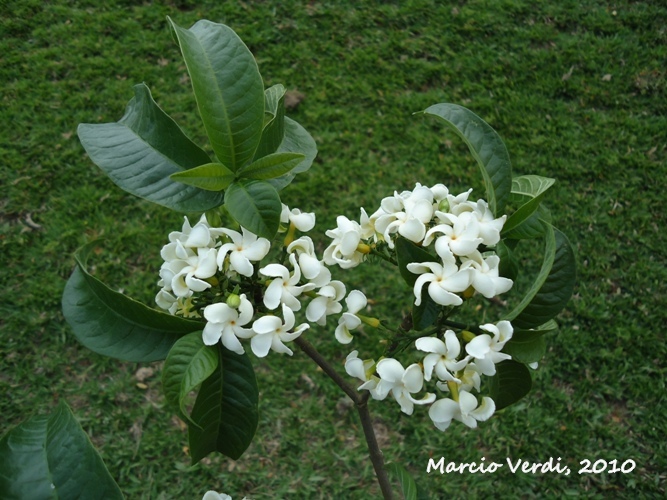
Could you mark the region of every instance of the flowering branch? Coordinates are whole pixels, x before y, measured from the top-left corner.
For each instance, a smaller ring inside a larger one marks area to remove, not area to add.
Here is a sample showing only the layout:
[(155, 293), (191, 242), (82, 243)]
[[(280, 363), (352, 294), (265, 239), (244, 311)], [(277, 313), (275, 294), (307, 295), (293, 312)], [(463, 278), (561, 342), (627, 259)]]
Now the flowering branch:
[(301, 337), (294, 341), (301, 349), (308, 356), (341, 388), (354, 403), (357, 409), (362, 425), (369, 452), (369, 456), (373, 465), (384, 499), (391, 499), (393, 495), (390, 482), (384, 464), (384, 459), (376, 438), (367, 402), (370, 396), (368, 392), (362, 395), (353, 388), (328, 362), (309, 342)]

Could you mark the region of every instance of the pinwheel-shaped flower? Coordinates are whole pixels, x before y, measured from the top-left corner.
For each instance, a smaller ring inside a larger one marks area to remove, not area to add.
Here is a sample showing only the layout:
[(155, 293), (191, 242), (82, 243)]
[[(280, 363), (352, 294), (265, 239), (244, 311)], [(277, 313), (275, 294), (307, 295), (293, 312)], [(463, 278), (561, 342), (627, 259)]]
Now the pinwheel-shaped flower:
[(470, 358), (467, 357), (461, 360), (456, 360), (461, 351), (461, 345), (455, 333), (451, 330), (446, 330), (444, 337), (444, 341), (434, 337), (423, 337), (414, 342), (417, 349), (428, 353), (424, 359), (423, 363), (424, 369), (424, 379), (429, 382), (434, 371), (439, 380), (444, 381), (449, 381), (460, 382), (460, 380), (453, 375), (458, 371), (464, 368)]
[(400, 362), (392, 358), (384, 358), (377, 363), (376, 370), (380, 378), (375, 389), (375, 395), (372, 394), (375, 399), (383, 400), (391, 391), (393, 397), (394, 397), (401, 407), (401, 411), (409, 415), (413, 414), (414, 404), (424, 405), (432, 403), (436, 396), (428, 392), (421, 400), (414, 399), (410, 394), (422, 391), (424, 379), (421, 367), (415, 363), (404, 369)]
[(202, 334), (203, 340), (206, 345), (213, 345), (220, 341), (228, 349), (242, 355), (245, 351), (238, 338), (250, 338), (255, 334), (251, 329), (242, 327), (249, 323), (253, 316), (253, 308), (251, 303), (247, 299), (245, 294), (241, 294), (238, 308), (231, 307), (226, 303), (217, 303), (206, 306), (203, 313), (204, 317), (207, 321)]
[(306, 232), (310, 231), (314, 227), (316, 220), (315, 214), (302, 212), (298, 209), (295, 208), (290, 211), (289, 207), (282, 203), (282, 210), (280, 218), (280, 222), (285, 224), (289, 222), (295, 226), (299, 231)]
[(415, 305), (420, 306), (422, 299), (422, 289), (424, 285), (428, 283), (428, 295), (438, 304), (447, 306), (452, 305), (457, 306), (462, 304), (462, 299), (457, 293), (462, 292), (470, 286), (471, 280), (471, 269), (459, 269), (454, 260), (443, 260), (442, 265), (434, 262), (411, 263), (406, 266), (409, 271), (420, 275), (415, 282), (413, 291), (416, 298)]
[(336, 339), (342, 344), (349, 344), (353, 339), (350, 331), (360, 326), (361, 320), (356, 314), (367, 306), (367, 299), (361, 291), (353, 290), (346, 299), (346, 303), (348, 308), (347, 312), (342, 314), (335, 332)]
[(323, 256), (324, 262), (328, 265), (338, 265), (344, 269), (352, 268), (360, 264), (365, 255), (357, 250), (361, 241), (363, 230), (359, 223), (350, 220), (344, 216), (337, 216), (337, 229), (326, 230), (326, 235), (334, 240), (325, 250)]
[(424, 238), (424, 245), (426, 246), (430, 244), (437, 233), (443, 234), (437, 238), (435, 247), (438, 254), (444, 259), (441, 254), (446, 251), (446, 246), (454, 255), (463, 256), (468, 255), (475, 251), (483, 240), (479, 236), (479, 223), (476, 217), (470, 212), (465, 212), (458, 216), (437, 212), (440, 219), (447, 222), (444, 224), (440, 224), (434, 227), (427, 232)]
[(342, 309), (340, 302), (345, 295), (346, 291), (345, 285), (341, 281), (334, 280), (327, 285), (320, 288), (317, 293), (318, 296), (310, 302), (306, 310), (306, 317), (309, 322), (314, 322), (321, 326), (326, 326), (326, 316), (340, 313)]
[(256, 235), (242, 227), (242, 234), (226, 228), (221, 229), (222, 232), (232, 239), (232, 242), (223, 244), (218, 251), (217, 262), (218, 268), (222, 271), (227, 254), (229, 254), (229, 260), (231, 269), (244, 276), (252, 276), (254, 268), (250, 261), (259, 261), (267, 255), (270, 249), (270, 242), (264, 238), (258, 238)]
[(448, 428), (452, 420), (458, 420), (472, 428), (477, 428), (477, 421), (484, 421), (490, 418), (495, 411), (495, 403), (490, 397), (484, 397), (481, 404), (478, 404), (477, 398), (467, 391), (459, 390), (459, 402), (446, 398), (437, 401), (429, 408), (429, 415), (434, 424), (439, 430), (444, 431)]
[(284, 266), (279, 264), (270, 264), (259, 270), (262, 275), (269, 277), (274, 277), (277, 279), (272, 280), (264, 294), (264, 305), (270, 310), (276, 309), (281, 303), (285, 304), (294, 311), (298, 311), (301, 307), (301, 303), (297, 298), (302, 292), (314, 289), (315, 285), (311, 283), (303, 285), (298, 285), (301, 278), (301, 271), (299, 266), (296, 261), (296, 255), (290, 254), (289, 260), (293, 268), (293, 274)]
[(345, 365), (345, 369), (348, 375), (357, 378), (364, 383), (358, 387), (358, 390), (368, 390), (375, 399), (379, 399), (375, 391), (377, 384), (380, 380), (377, 376), (374, 375), (375, 369), (375, 361), (371, 359), (361, 360), (363, 359), (358, 358), (358, 351), (354, 349), (346, 358)]
[(466, 345), (466, 352), (476, 359), (475, 363), (484, 375), (491, 376), (496, 373), (495, 364), (507, 359), (511, 359), (510, 355), (500, 352), (507, 341), (511, 339), (513, 332), (513, 327), (509, 321), (504, 320), (497, 323), (497, 325), (487, 324), (480, 326), (480, 328), (493, 334), (493, 337), (487, 334), (482, 334), (477, 336)]
[(382, 214), (378, 216), (375, 222), (375, 228), (378, 232), (382, 233), (390, 248), (394, 247), (391, 235), (396, 232), (407, 239), (417, 243), (422, 241), (426, 233), (426, 226), (433, 216), (433, 194), (430, 189), (424, 186), (418, 185), (413, 192), (406, 192), (383, 199), (381, 203)]
[(258, 319), (253, 323), (252, 328), (255, 334), (251, 340), (251, 347), (253, 352), (256, 356), (261, 358), (266, 356), (270, 350), (291, 355), (294, 353), (282, 342), (289, 342), (300, 336), (300, 334), (311, 326), (306, 323), (299, 325), (295, 331), (291, 332), (295, 322), (295, 317), (293, 311), (284, 303), (282, 307), (284, 322), (277, 316), (268, 315)]
[(205, 290), (212, 285), (204, 280), (214, 276), (217, 270), (216, 261), (216, 249), (212, 248), (197, 248), (197, 255), (189, 249), (188, 256), (185, 260), (174, 260), (170, 262), (165, 262), (162, 267), (161, 274), (166, 291), (172, 291), (178, 297), (186, 297), (190, 296), (192, 292), (199, 292)]
[(317, 287), (322, 287), (328, 284), (331, 280), (331, 273), (327, 267), (316, 257), (314, 244), (311, 238), (307, 236), (304, 236), (295, 240), (287, 246), (287, 251), (289, 254), (296, 253), (298, 259), (298, 263), (303, 276)]
[(500, 258), (496, 255), (491, 255), (484, 258), (479, 251), (475, 251), (462, 260), (462, 267), (469, 267), (472, 271), (472, 287), (486, 298), (491, 298), (508, 291), (513, 285), (513, 280), (499, 276), (499, 268)]

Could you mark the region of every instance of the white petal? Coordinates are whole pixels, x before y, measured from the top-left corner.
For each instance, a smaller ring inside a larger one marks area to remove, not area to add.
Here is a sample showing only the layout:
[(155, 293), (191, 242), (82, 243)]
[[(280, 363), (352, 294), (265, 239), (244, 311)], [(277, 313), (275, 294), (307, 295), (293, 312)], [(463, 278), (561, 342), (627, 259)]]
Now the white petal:
[(276, 309), (280, 304), (284, 286), (282, 279), (278, 278), (271, 282), (265, 291), (263, 301), (265, 306), (270, 310)]
[(221, 340), (223, 345), (229, 350), (241, 355), (245, 352), (243, 347), (238, 339), (235, 335), (233, 329), (230, 327), (226, 327), (222, 332)]
[(447, 354), (447, 348), (445, 343), (439, 339), (435, 337), (423, 337), (416, 340), (415, 345), (417, 349), (425, 352), (432, 353), (437, 353), (443, 355)]
[(219, 324), (211, 323), (207, 323), (203, 330), (202, 334), (202, 338), (205, 345), (213, 345), (217, 343), (220, 339), (222, 334), (223, 326)]
[(466, 352), (472, 356), (477, 359), (482, 359), (491, 351), (491, 347), (492, 339), (488, 334), (484, 334), (477, 336), (469, 342), (466, 346)]
[(487, 397), (483, 397), (481, 405), (478, 408), (471, 412), (471, 414), (476, 420), (481, 421), (486, 421), (492, 416), (495, 411), (495, 402), (491, 398)]
[(406, 389), (411, 393), (422, 391), (421, 390), (423, 386), (424, 378), (421, 367), (416, 363), (411, 365), (406, 369), (402, 378), (403, 383)]
[(400, 383), (405, 372), (405, 370), (398, 360), (391, 358), (384, 358), (377, 363), (376, 370), (381, 379), (384, 381), (394, 384)]
[(253, 266), (248, 259), (242, 252), (235, 251), (230, 253), (230, 260), (231, 268), (235, 271), (244, 276), (248, 277), (252, 276), (254, 270)]
[(357, 290), (352, 290), (346, 299), (347, 308), (350, 313), (355, 314), (367, 306), (367, 299), (365, 295), (361, 291)]
[(262, 317), (253, 322), (252, 329), (259, 335), (272, 334), (282, 327), (282, 322), (280, 318), (276, 316), (267, 315)]
[(258, 357), (262, 358), (266, 356), (271, 348), (272, 343), (273, 339), (273, 335), (269, 334), (263, 334), (254, 336), (251, 340), (251, 348), (254, 354)]

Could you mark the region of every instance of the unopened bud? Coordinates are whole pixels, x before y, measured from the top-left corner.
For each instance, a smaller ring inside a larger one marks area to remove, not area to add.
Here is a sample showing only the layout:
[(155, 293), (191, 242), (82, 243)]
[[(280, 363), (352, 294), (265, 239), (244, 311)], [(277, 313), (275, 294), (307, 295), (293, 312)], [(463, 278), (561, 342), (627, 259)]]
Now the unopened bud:
[(463, 297), (466, 299), (468, 299), (472, 297), (474, 295), (475, 291), (474, 287), (473, 286), (469, 286), (463, 293)]
[(356, 251), (361, 253), (364, 254), (369, 254), (371, 251), (371, 247), (368, 245), (363, 243), (359, 243), (356, 249)]
[(364, 323), (374, 328), (377, 328), (380, 324), (380, 320), (376, 318), (368, 317), (361, 315), (357, 314), (357, 317)]
[(469, 331), (465, 330), (462, 331), (462, 336), (463, 340), (467, 343), (473, 340), (476, 336), (475, 334)]
[(443, 212), (449, 212), (450, 208), (450, 204), (448, 200), (446, 198), (442, 200), (441, 201), (438, 206), (438, 209)]
[(228, 296), (226, 303), (229, 307), (236, 309), (240, 306), (241, 302), (241, 298), (236, 294), (233, 293)]

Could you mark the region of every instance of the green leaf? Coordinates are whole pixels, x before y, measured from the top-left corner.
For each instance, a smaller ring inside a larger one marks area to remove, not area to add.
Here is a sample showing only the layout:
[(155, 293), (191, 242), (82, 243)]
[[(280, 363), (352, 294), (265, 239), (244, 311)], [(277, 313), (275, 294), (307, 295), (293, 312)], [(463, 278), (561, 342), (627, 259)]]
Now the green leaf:
[(81, 248), (75, 255), (77, 266), (66, 284), (62, 300), (63, 313), (75, 336), (83, 345), (97, 353), (126, 361), (147, 362), (165, 359), (173, 344), (182, 336), (196, 330), (201, 330), (201, 323), (177, 317), (154, 310), (120, 293), (114, 291), (87, 272), (85, 267), (88, 255), (97, 243), (93, 242)]
[(275, 153), (262, 157), (238, 171), (238, 177), (260, 180), (266, 180), (276, 178), (288, 173), (304, 160), (305, 156), (300, 153)]
[(458, 134), (468, 146), (481, 169), (490, 210), (496, 217), (502, 215), (510, 194), (512, 184), (511, 165), (508, 152), (503, 142), (494, 129), (478, 116), (469, 110), (461, 106), (447, 103), (441, 103), (428, 107), (423, 113), (438, 117), (444, 120), (446, 125)]
[(531, 375), (529, 370), (524, 364), (511, 360), (506, 360), (496, 364), (496, 373), (490, 380), (490, 395), (496, 406), (496, 412), (513, 404), (521, 399), (530, 392), (532, 385)]
[(566, 236), (549, 224), (543, 223), (546, 232), (544, 258), (541, 269), (534, 283), (526, 293), (518, 306), (504, 318), (510, 320), (515, 328), (527, 329), (536, 327), (545, 323), (556, 316), (567, 304), (572, 294), (576, 278), (576, 264), (573, 250)]
[(411, 263), (417, 263), (434, 261), (435, 259), (428, 251), (403, 237), (398, 235), (395, 244), (395, 248), (398, 264), (399, 272), (408, 285), (413, 287), (419, 275), (411, 272), (407, 269), (407, 265)]
[(412, 313), (413, 325), (416, 330), (423, 330), (434, 324), (442, 307), (435, 303), (425, 290), (428, 286), (426, 283), (422, 288), (422, 300), (419, 306), (413, 304)]
[(277, 152), (288, 152), (304, 154), (305, 159), (291, 171), (278, 178), (269, 180), (276, 190), (280, 190), (289, 185), (297, 174), (305, 172), (310, 169), (314, 160), (317, 155), (317, 148), (315, 142), (310, 134), (297, 122), (285, 116), (284, 121), (284, 136), (282, 142), (278, 148)]
[(191, 416), (196, 425), (189, 425), (189, 444), (193, 465), (213, 451), (219, 452), (235, 460), (239, 458), (251, 443), (256, 431), (259, 418), (258, 413), (258, 405), (259, 393), (252, 365), (246, 355), (239, 355), (230, 351), (218, 343), (217, 348), (221, 360), (212, 375), (203, 382), (197, 396)]
[(505, 240), (501, 240), (495, 247), (495, 251), (500, 260), (499, 267), (499, 272), (500, 276), (516, 281), (519, 271), (519, 263), (514, 253), (512, 246), (508, 244)]
[(538, 208), (545, 194), (555, 182), (555, 179), (532, 175), (516, 177), (512, 180), (512, 192), (529, 198), (529, 200), (517, 209), (509, 218), (503, 226), (503, 233), (509, 232), (531, 216)]
[(101, 457), (65, 403), (61, 401), (51, 415), (37, 416), (27, 420), (4, 435), (0, 442), (0, 491), (3, 499), (71, 498), (88, 499), (122, 499), (123, 496), (118, 486), (109, 473)]
[(543, 335), (557, 331), (559, 325), (553, 320), (551, 320), (535, 329), (515, 329), (511, 338), (503, 347), (502, 352), (511, 355), (513, 360), (526, 364), (540, 361), (546, 352), (546, 342)]
[(387, 471), (398, 479), (405, 500), (417, 500), (417, 487), (414, 480), (403, 466), (396, 463), (388, 463), (386, 466)]
[(265, 100), (263, 83), (254, 57), (236, 33), (230, 27), (201, 19), (188, 30), (177, 25), (168, 18), (177, 37), (190, 77), (198, 108), (213, 149), (219, 162), (235, 172), (253, 158), (261, 137), (264, 123), (264, 108)]
[(165, 361), (162, 374), (162, 379), (165, 397), (170, 404), (179, 411), (179, 416), (184, 420), (190, 420), (186, 407), (187, 396), (205, 380), (211, 376), (218, 366), (219, 359), (216, 347), (212, 346), (206, 346), (203, 342), (201, 331), (196, 331), (180, 338), (172, 347)]
[(132, 194), (177, 211), (187, 212), (207, 210), (222, 204), (222, 195), (208, 192), (192, 187), (186, 187), (168, 178), (171, 174), (210, 162), (208, 155), (185, 136), (178, 126), (154, 101), (147, 86), (140, 83), (134, 87), (135, 96), (128, 104), (125, 114), (117, 123), (95, 124), (80, 124), (77, 131), (81, 142), (92, 161), (97, 165), (122, 189)]
[(278, 230), (282, 206), (279, 195), (273, 186), (266, 181), (250, 180), (243, 179), (230, 185), (225, 194), (225, 207), (233, 218), (242, 226), (256, 235), (272, 240)]
[(235, 174), (228, 169), (221, 163), (208, 163), (186, 171), (174, 173), (170, 176), (172, 180), (185, 184), (197, 187), (209, 191), (221, 191), (227, 188), (235, 178)]
[(265, 90), (265, 115), (264, 126), (259, 144), (254, 157), (254, 161), (275, 152), (283, 141), (285, 125), (285, 112), (284, 101), (285, 89), (283, 85), (277, 84)]

